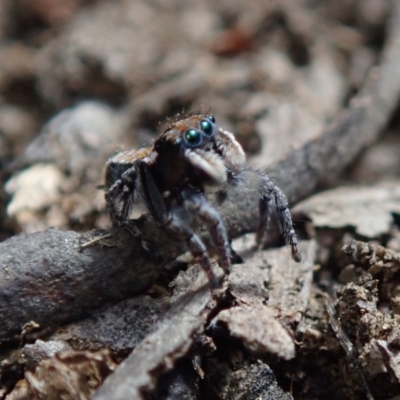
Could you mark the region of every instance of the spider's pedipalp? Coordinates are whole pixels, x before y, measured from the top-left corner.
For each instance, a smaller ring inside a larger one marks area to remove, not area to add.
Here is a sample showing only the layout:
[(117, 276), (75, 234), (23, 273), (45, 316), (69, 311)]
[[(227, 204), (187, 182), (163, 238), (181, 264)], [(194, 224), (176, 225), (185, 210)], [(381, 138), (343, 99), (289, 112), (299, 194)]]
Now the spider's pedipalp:
[(233, 134), (223, 129), (219, 128), (217, 137), (216, 142), (217, 149), (221, 155), (224, 163), (227, 168), (237, 173), (241, 172), (244, 168), (246, 160), (245, 154), (240, 144), (236, 140)]
[(221, 158), (217, 154), (199, 149), (195, 150), (185, 150), (185, 156), (186, 158), (192, 166), (194, 168), (206, 175), (210, 182), (208, 183), (218, 185), (223, 185), (227, 180), (227, 170)]

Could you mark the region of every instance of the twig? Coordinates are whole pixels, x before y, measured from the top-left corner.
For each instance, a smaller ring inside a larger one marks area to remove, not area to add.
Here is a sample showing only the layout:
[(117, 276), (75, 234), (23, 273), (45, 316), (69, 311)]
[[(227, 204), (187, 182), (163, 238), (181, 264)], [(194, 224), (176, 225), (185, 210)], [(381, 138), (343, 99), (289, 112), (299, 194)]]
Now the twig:
[(328, 301), (326, 304), (326, 308), (328, 312), (330, 325), (334, 332), (346, 355), (348, 362), (353, 366), (357, 373), (359, 378), (360, 383), (365, 393), (368, 400), (375, 400), (369, 388), (365, 377), (363, 373), (360, 365), (356, 357), (355, 349), (348, 336), (341, 326), (340, 324), (340, 320), (338, 320), (335, 309), (332, 303)]
[(173, 367), (177, 359), (187, 354), (190, 349), (194, 344), (197, 337), (204, 332), (207, 321), (219, 302), (217, 299), (226, 295), (227, 286), (212, 294), (204, 276), (190, 287), (188, 292), (179, 297), (171, 309), (159, 323), (156, 329), (137, 345), (131, 354), (120, 366), (116, 372), (108, 378), (94, 397), (95, 400), (103, 400), (108, 399), (123, 400), (128, 399), (137, 400), (146, 398), (146, 394), (153, 390), (159, 376)]
[[(20, 332), (26, 322), (33, 320), (43, 327), (53, 327), (87, 315), (90, 311), (107, 303), (126, 298), (146, 289), (159, 273), (161, 266), (156, 253), (151, 259), (130, 234), (122, 229), (118, 229), (112, 232), (112, 237), (98, 242), (97, 246), (81, 247), (87, 241), (100, 235), (100, 231), (92, 231), (82, 236), (75, 232), (62, 232), (56, 229), (31, 234), (20, 234), (0, 243), (0, 318), (2, 322), (0, 329), (0, 341)], [(171, 249), (172, 254), (179, 252), (174, 241), (167, 241), (162, 245)], [(154, 233), (156, 240), (164, 240), (156, 236), (158, 231)]]

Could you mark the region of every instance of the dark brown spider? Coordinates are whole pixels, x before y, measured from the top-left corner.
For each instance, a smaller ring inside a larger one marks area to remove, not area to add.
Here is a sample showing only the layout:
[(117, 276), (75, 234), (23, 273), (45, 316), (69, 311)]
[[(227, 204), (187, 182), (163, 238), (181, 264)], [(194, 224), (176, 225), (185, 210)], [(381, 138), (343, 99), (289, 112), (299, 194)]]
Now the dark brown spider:
[[(240, 185), (240, 174), (245, 170), (245, 153), (232, 134), (218, 127), (213, 116), (202, 114), (190, 116), (174, 123), (159, 136), (152, 147), (122, 152), (109, 159), (106, 169), (106, 196), (107, 208), (114, 222), (127, 224), (134, 204), (143, 203), (154, 219), (176, 238), (184, 241), (192, 254), (201, 265), (211, 281), (216, 284), (206, 247), (192, 227), (192, 221), (199, 221), (207, 226), (218, 254), (220, 267), (228, 274), (231, 268), (231, 250), (224, 223), (218, 212), (206, 199), (206, 194), (215, 189), (224, 192), (229, 184)], [(264, 173), (257, 171), (260, 183), (260, 222), (256, 241), (261, 242), (266, 232), (270, 207), (275, 207), (281, 233), (291, 247), (293, 260), (300, 262), (301, 258), (291, 216), (285, 195)], [(138, 236), (140, 232), (132, 232)]]

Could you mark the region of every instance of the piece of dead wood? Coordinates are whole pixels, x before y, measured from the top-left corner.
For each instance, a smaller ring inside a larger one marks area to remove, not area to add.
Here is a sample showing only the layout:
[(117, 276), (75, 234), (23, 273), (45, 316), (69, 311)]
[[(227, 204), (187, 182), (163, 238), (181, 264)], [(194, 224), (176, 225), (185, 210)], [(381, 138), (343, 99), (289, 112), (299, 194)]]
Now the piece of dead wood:
[[(345, 398), (374, 398), (378, 399), (395, 398), (399, 391), (400, 363), (399, 341), (400, 333), (399, 318), (400, 302), (398, 297), (399, 289), (400, 254), (372, 242), (368, 243), (352, 240), (345, 244), (341, 251), (347, 256), (343, 258), (338, 254), (329, 265), (338, 268), (351, 269), (352, 273), (345, 285), (340, 287), (339, 283), (334, 283), (332, 292), (338, 297), (334, 307), (330, 303), (329, 295), (321, 292), (317, 285), (313, 285), (313, 292), (310, 297), (306, 315), (302, 320), (298, 329), (296, 337), (300, 345), (302, 356), (311, 350), (307, 357), (317, 364), (324, 356), (325, 351), (334, 356), (319, 373), (309, 372), (309, 387), (313, 387), (313, 383), (331, 381), (327, 386), (333, 392), (338, 393), (340, 386), (347, 386)], [(324, 270), (322, 268), (316, 281), (321, 285), (332, 280), (323, 276)], [(327, 307), (322, 305), (328, 300)], [(311, 396), (310, 392), (302, 395)], [(336, 336), (334, 340), (332, 333)]]
[[(147, 260), (148, 254), (143, 251), (128, 232), (121, 230), (115, 231), (111, 238), (99, 242), (97, 246), (82, 249), (81, 245), (91, 238), (105, 233), (100, 231), (93, 231), (82, 236), (75, 232), (62, 232), (56, 229), (50, 229), (44, 232), (17, 235), (0, 244), (0, 318), (2, 322), (0, 330), (0, 337), (4, 338), (19, 332), (26, 322), (33, 320), (44, 328), (52, 327), (83, 317), (90, 311), (107, 303), (124, 299), (146, 289), (159, 272), (160, 265), (155, 253), (153, 261)], [(173, 241), (169, 246), (172, 252), (176, 254)]]
[(190, 290), (179, 296), (171, 309), (159, 323), (156, 329), (137, 345), (131, 354), (120, 366), (117, 373), (111, 375), (93, 398), (99, 400), (112, 398), (116, 400), (132, 399), (144, 399), (145, 394), (154, 389), (157, 377), (173, 367), (177, 359), (187, 354), (195, 341), (195, 337), (203, 333), (211, 313), (225, 294), (226, 286), (216, 291), (211, 291), (206, 277), (202, 274), (198, 274), (198, 279), (190, 285)]
[(90, 317), (68, 324), (58, 329), (56, 333), (52, 336), (52, 340), (57, 341), (65, 341), (71, 344), (75, 350), (97, 350), (106, 347), (112, 350), (114, 356), (121, 360), (126, 357), (129, 353), (151, 330), (156, 322), (167, 312), (170, 307), (169, 297), (153, 298), (147, 295), (139, 295), (107, 306), (94, 312)]
[(248, 350), (256, 356), (266, 353), (277, 355), (286, 360), (294, 359), (295, 355), (295, 346), (293, 338), (290, 334), (275, 317), (274, 309), (262, 305), (258, 305), (251, 307), (242, 305), (221, 311), (214, 322), (216, 324), (223, 324), (227, 326), (231, 336), (240, 339)]
[[(282, 284), (273, 279), (270, 270), (266, 262), (274, 252), (283, 253), (284, 249), (259, 252), (257, 256), (252, 256), (242, 264), (234, 266), (232, 274), (226, 279), (223, 286), (218, 290), (211, 292), (205, 275), (199, 266), (192, 267), (184, 273), (179, 274), (174, 283), (174, 294), (171, 299), (172, 307), (151, 333), (138, 345), (112, 376), (109, 377), (94, 398), (98, 400), (107, 399), (112, 395), (114, 399), (144, 399), (146, 394), (154, 389), (159, 376), (173, 367), (179, 359), (189, 354), (209, 325), (211, 330), (218, 324), (225, 324), (232, 337), (239, 339), (252, 352), (258, 355), (272, 354), (281, 359), (289, 359), (294, 357), (295, 353), (294, 337), (290, 328), (295, 329), (295, 325), (287, 326), (286, 321), (280, 317), (288, 314), (284, 300), (280, 300), (282, 307), (279, 311), (269, 306), (263, 293), (270, 282), (276, 282), (276, 286), (282, 286)], [(301, 242), (301, 248), (306, 254), (305, 264), (311, 273), (315, 255), (315, 244), (311, 242)], [(286, 273), (285, 287), (290, 288), (293, 294), (302, 288), (295, 288), (299, 280), (299, 271), (289, 277), (290, 273)], [(306, 272), (304, 287), (311, 286), (312, 275)], [(291, 272), (297, 264), (288, 257), (288, 268)], [(284, 291), (277, 288), (276, 292), (284, 296)], [(300, 301), (298, 312), (304, 312)], [(212, 322), (209, 318), (216, 315)], [(281, 269), (285, 270), (284, 264)], [(276, 298), (275, 303), (279, 302)]]
[(238, 365), (231, 366), (226, 364), (218, 363), (214, 368), (222, 370), (219, 375), (215, 374), (213, 381), (213, 387), (212, 394), (202, 398), (215, 398), (223, 400), (293, 400), (293, 397), (282, 389), (277, 381), (273, 371), (267, 364), (258, 360), (255, 362), (246, 361)]
[[(118, 243), (121, 230), (117, 231), (113, 247), (105, 248), (98, 245), (80, 252), (77, 233), (63, 233), (52, 230), (32, 235), (19, 235), (0, 244), (0, 316), (3, 322), (0, 337), (19, 330), (26, 321), (35, 320), (49, 325), (63, 323), (80, 317), (88, 311), (110, 301), (144, 290), (155, 278), (162, 265), (182, 252), (184, 247), (169, 238), (167, 233), (159, 229), (153, 222), (144, 220), (143, 231), (157, 243), (157, 263), (144, 253), (138, 243), (126, 236)], [(400, 58), (400, 2), (394, 2), (390, 27), (380, 66), (372, 70), (368, 80), (358, 95), (353, 98), (348, 109), (344, 110), (332, 125), (322, 132), (320, 138), (309, 142), (273, 166), (275, 180), (287, 195), (292, 204), (312, 193), (313, 189), (327, 178), (337, 175), (351, 162), (360, 151), (375, 140), (388, 121), (398, 101), (400, 93), (400, 70), (398, 66)], [(236, 192), (222, 205), (221, 212), (232, 238), (254, 229), (258, 223), (258, 192)], [(95, 231), (90, 232), (81, 239), (96, 235)]]
[(70, 350), (56, 353), (54, 357), (44, 359), (38, 364), (34, 372), (28, 371), (25, 374), (25, 380), (19, 381), (15, 389), (7, 396), (7, 400), (39, 400), (41, 399), (88, 400), (91, 393), (102, 383), (106, 376), (115, 370), (116, 364), (112, 358), (109, 349), (103, 349), (96, 352)]
[[(346, 353), (347, 363), (353, 366), (357, 385), (365, 392), (366, 398), (373, 398), (369, 393), (369, 387), (375, 398), (390, 398), (398, 394), (399, 382), (399, 349), (397, 344), (400, 330), (397, 318), (390, 312), (390, 308), (382, 309), (380, 305), (384, 303), (384, 280), (374, 279), (370, 273), (364, 273), (354, 282), (347, 283), (337, 293), (338, 299), (335, 306), (337, 317), (337, 322), (332, 321), (332, 316), (330, 316), (330, 323)], [(386, 352), (384, 348), (389, 349), (390, 353)], [(351, 385), (354, 390), (355, 385)]]
[(294, 207), (293, 212), (296, 216), (300, 216), (311, 220), (314, 227), (319, 228), (344, 229), (351, 226), (359, 236), (371, 239), (375, 239), (389, 233), (395, 223), (394, 214), (400, 214), (400, 183), (396, 182), (380, 182), (372, 186), (364, 186), (340, 187), (320, 193), (307, 199)]
[(329, 300), (326, 304), (326, 308), (329, 315), (329, 319), (330, 325), (342, 347), (345, 352), (347, 361), (351, 364), (356, 371), (359, 379), (360, 384), (363, 389), (368, 400), (374, 400), (371, 392), (369, 388), (365, 377), (360, 366), (356, 356), (354, 347), (347, 335), (340, 324), (340, 320), (338, 320), (334, 306)]

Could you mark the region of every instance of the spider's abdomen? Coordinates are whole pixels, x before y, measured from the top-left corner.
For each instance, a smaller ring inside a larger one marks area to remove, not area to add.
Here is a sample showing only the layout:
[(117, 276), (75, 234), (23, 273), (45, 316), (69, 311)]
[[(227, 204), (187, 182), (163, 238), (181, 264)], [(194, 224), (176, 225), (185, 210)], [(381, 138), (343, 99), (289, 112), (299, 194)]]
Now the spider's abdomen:
[(107, 162), (105, 170), (105, 188), (107, 189), (113, 185), (126, 171), (134, 165), (134, 163), (145, 158), (150, 154), (152, 149), (150, 148), (144, 148), (137, 150), (130, 149), (132, 150), (125, 151), (118, 153), (110, 158)]

